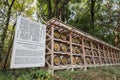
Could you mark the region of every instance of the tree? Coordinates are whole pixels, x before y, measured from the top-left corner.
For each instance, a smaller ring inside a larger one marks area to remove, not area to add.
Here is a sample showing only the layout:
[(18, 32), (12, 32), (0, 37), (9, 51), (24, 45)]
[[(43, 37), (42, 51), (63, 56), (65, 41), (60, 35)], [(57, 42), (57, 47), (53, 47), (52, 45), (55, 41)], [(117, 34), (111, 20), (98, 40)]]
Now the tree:
[[(4, 64), (2, 65), (5, 69), (5, 65), (6, 66), (9, 55), (12, 48), (12, 45), (14, 36), (14, 32), (16, 23), (16, 19), (18, 15), (21, 15), (25, 17), (31, 17), (29, 18), (33, 19), (32, 16), (34, 14), (34, 10), (35, 8), (36, 7), (32, 6), (33, 2), (33, 0), (21, 0), (23, 1), (18, 0), (14, 0), (14, 3), (13, 5), (12, 2), (13, 0), (10, 1), (6, 3), (8, 3), (12, 5), (10, 9), (8, 7), (8, 11), (7, 9), (6, 12), (8, 16), (6, 16), (6, 21), (7, 19), (6, 23), (8, 23), (4, 26), (7, 26), (6, 29), (3, 30), (2, 39), (0, 40), (2, 43), (2, 45), (0, 45), (1, 46), (3, 47), (1, 49), (3, 50), (0, 50), (2, 53), (1, 55), (6, 55), (6, 58), (4, 57), (5, 60), (3, 60), (3, 57), (2, 60), (3, 61), (2, 64), (4, 62)], [(7, 6), (6, 4), (5, 6)], [(9, 16), (8, 14), (9, 12)], [(2, 27), (4, 27), (3, 25)], [(4, 41), (3, 39), (4, 37)]]
[[(101, 37), (101, 39), (109, 43), (114, 45), (115, 44), (114, 40), (115, 42), (114, 37), (115, 39), (115, 34), (112, 33), (116, 32), (114, 30), (116, 26), (116, 24), (120, 18), (118, 14), (119, 13), (119, 9), (118, 6), (117, 8), (118, 4), (116, 4), (116, 0), (111, 0), (109, 1), (105, 0), (107, 1), (103, 1), (101, 5), (101, 8), (98, 14), (100, 14), (96, 17), (98, 17), (97, 20), (97, 24), (96, 22), (97, 26), (101, 26), (100, 32), (102, 32), (99, 34), (102, 34), (100, 35), (104, 37)], [(118, 0), (117, 2), (119, 2)]]
[(96, 0), (91, 0), (91, 6), (90, 10), (91, 22), (91, 27), (93, 30), (91, 31), (94, 31), (94, 17), (95, 11), (94, 13), (95, 4)]
[(91, 25), (90, 10), (90, 2), (87, 0), (80, 0), (82, 1), (78, 1), (76, 4), (76, 2), (72, 2), (69, 4), (71, 13), (71, 19), (69, 19), (69, 24), (73, 25), (79, 29), (84, 31), (88, 33), (91, 33), (92, 29)]
[(120, 1), (115, 1), (114, 5), (115, 7), (114, 8), (114, 12), (113, 16), (114, 20), (114, 24), (115, 26), (113, 31), (114, 33), (114, 44), (116, 47), (120, 47), (120, 20), (119, 22), (120, 16)]
[(13, 5), (15, 1), (16, 0), (12, 0), (10, 4), (7, 0), (3, 2), (7, 4), (4, 5), (8, 6), (8, 9), (6, 13), (7, 18), (6, 21), (5, 27), (3, 28), (3, 32), (1, 36), (0, 51), (0, 62), (2, 60), (1, 57), (1, 55), (3, 52), (4, 45), (5, 39), (7, 32), (8, 27), (10, 19), (11, 11)]
[(38, 10), (37, 11), (37, 15), (38, 19), (40, 19), (46, 21), (50, 20), (51, 18), (55, 17), (61, 20), (64, 20), (64, 16), (63, 11), (65, 7), (68, 3), (70, 0), (38, 0), (37, 5)]

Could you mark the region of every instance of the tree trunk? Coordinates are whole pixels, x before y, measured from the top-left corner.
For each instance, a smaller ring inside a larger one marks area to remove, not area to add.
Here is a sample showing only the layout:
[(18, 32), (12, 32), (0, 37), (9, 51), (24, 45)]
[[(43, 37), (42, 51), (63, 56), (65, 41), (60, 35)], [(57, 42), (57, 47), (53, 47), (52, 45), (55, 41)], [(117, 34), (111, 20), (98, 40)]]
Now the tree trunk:
[(118, 21), (118, 24), (114, 30), (114, 38), (115, 36), (114, 41), (114, 46), (117, 47), (119, 46), (119, 40), (120, 42), (119, 38), (120, 39), (119, 35), (120, 29), (119, 30), (120, 26), (120, 23)]
[(69, 4), (67, 3), (71, 0), (64, 0), (66, 1), (62, 2), (62, 4), (59, 9), (58, 11), (59, 15), (59, 19), (63, 21), (64, 21), (63, 8), (64, 8), (66, 4)]
[(3, 52), (4, 44), (7, 32), (10, 19), (11, 11), (13, 5), (15, 0), (12, 0), (12, 1), (8, 9), (7, 14), (7, 19), (5, 27), (3, 31), (1, 42), (0, 49), (0, 61), (2, 61), (1, 56), (1, 55)]
[(9, 41), (10, 42), (8, 46), (8, 50), (7, 55), (4, 62), (3, 67), (3, 71), (5, 69), (9, 56), (13, 45), (14, 35), (14, 31), (16, 23), (16, 20), (14, 24), (13, 23), (12, 31)]
[(47, 0), (47, 2), (48, 14), (47, 20), (50, 20), (52, 17), (52, 9), (51, 4), (51, 0)]
[(92, 31), (94, 31), (94, 8), (96, 0), (91, 0), (91, 6), (90, 13), (91, 17), (90, 15), (91, 19), (91, 23)]
[(53, 16), (59, 19), (59, 10), (58, 12), (59, 8), (58, 6), (59, 4), (59, 0), (54, 0), (54, 9), (55, 15)]

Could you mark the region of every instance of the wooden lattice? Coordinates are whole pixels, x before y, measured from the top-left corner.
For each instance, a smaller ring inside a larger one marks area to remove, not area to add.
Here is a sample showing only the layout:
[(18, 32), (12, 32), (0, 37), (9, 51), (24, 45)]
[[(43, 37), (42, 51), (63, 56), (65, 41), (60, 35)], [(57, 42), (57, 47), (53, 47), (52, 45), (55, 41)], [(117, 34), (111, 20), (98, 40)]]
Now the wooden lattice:
[(47, 25), (46, 48), (46, 66), (48, 66), (52, 71), (62, 69), (70, 69), (72, 70), (76, 68), (83, 68), (99, 66), (117, 65), (119, 65), (120, 63), (120, 49), (117, 48), (102, 41), (82, 31), (78, 30), (71, 26), (62, 22), (55, 18), (54, 18), (49, 21), (48, 21)]

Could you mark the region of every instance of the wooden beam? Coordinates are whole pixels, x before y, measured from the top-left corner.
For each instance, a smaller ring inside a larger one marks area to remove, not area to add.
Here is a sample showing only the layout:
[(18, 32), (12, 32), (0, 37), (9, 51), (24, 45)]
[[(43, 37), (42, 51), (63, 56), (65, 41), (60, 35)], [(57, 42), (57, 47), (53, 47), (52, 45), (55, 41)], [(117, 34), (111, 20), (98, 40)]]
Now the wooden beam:
[(52, 32), (51, 33), (52, 37), (51, 48), (52, 46), (51, 50), (52, 48), (51, 55), (51, 61), (52, 73), (53, 76), (54, 72), (54, 64), (53, 60), (54, 56), (54, 26), (52, 24)]
[(84, 62), (85, 70), (87, 69), (86, 62), (85, 54), (84, 43), (84, 37), (82, 37), (82, 45), (83, 57)]

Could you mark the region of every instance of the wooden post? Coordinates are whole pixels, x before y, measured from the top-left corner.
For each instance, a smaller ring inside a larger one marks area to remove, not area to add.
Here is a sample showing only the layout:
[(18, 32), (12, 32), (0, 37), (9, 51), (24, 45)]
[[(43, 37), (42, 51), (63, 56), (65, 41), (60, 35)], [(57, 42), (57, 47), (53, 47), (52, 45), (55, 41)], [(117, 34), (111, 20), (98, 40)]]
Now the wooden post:
[(52, 38), (51, 45), (52, 43), (51, 48), (52, 46), (51, 50), (52, 48), (51, 55), (51, 63), (52, 75), (54, 74), (54, 64), (53, 60), (54, 56), (54, 26), (52, 24), (52, 28), (50, 29), (52, 29), (51, 34)]
[(98, 44), (98, 48), (99, 60), (100, 64), (99, 64), (102, 68), (102, 61), (100, 51), (100, 44)]
[(111, 65), (113, 65), (113, 50), (111, 48), (111, 61), (112, 59)]
[(118, 65), (120, 65), (120, 51), (118, 49), (118, 56), (119, 54), (118, 61), (119, 59)]
[(109, 60), (109, 66), (110, 64), (110, 52), (107, 46), (107, 56), (109, 54), (108, 58)]
[(105, 46), (103, 44), (103, 50), (104, 58), (105, 64), (102, 65), (106, 65), (106, 59), (105, 50)]
[(116, 50), (114, 50), (114, 54), (115, 66), (116, 64)]
[(112, 65), (112, 49), (110, 47), (110, 56), (111, 54), (110, 59), (110, 65)]
[(93, 63), (93, 64), (95, 68), (95, 58), (94, 60), (95, 56), (94, 58), (93, 47), (93, 41), (92, 40), (90, 41), (91, 45), (92, 57), (91, 55)]
[(113, 50), (114, 58), (114, 66), (116, 62), (115, 59), (115, 50)]
[(82, 36), (81, 40), (82, 38), (82, 47), (83, 53), (84, 65), (85, 69), (84, 70), (88, 69), (87, 68), (86, 63), (85, 53), (84, 44), (84, 37)]
[[(52, 28), (52, 26), (47, 26), (47, 32), (46, 32), (46, 37), (47, 39), (46, 39), (46, 50), (48, 50), (48, 52), (46, 52), (46, 56), (48, 56), (46, 57), (45, 61), (48, 66), (48, 71), (51, 74), (52, 73), (52, 66), (50, 62), (52, 62), (52, 57), (51, 57), (51, 54), (52, 54), (52, 46), (48, 46), (51, 45), (52, 43), (51, 43), (52, 41), (51, 41), (52, 40), (52, 36), (51, 35), (53, 34), (51, 33), (52, 30), (51, 28)], [(47, 57), (49, 57), (50, 59), (49, 60), (47, 60)], [(50, 58), (51, 57), (51, 58)], [(50, 61), (49, 61), (50, 60)]]
[(71, 62), (71, 66), (72, 72), (74, 70), (73, 65), (73, 60), (72, 47), (72, 36), (71, 31), (69, 37), (70, 35), (70, 52)]

